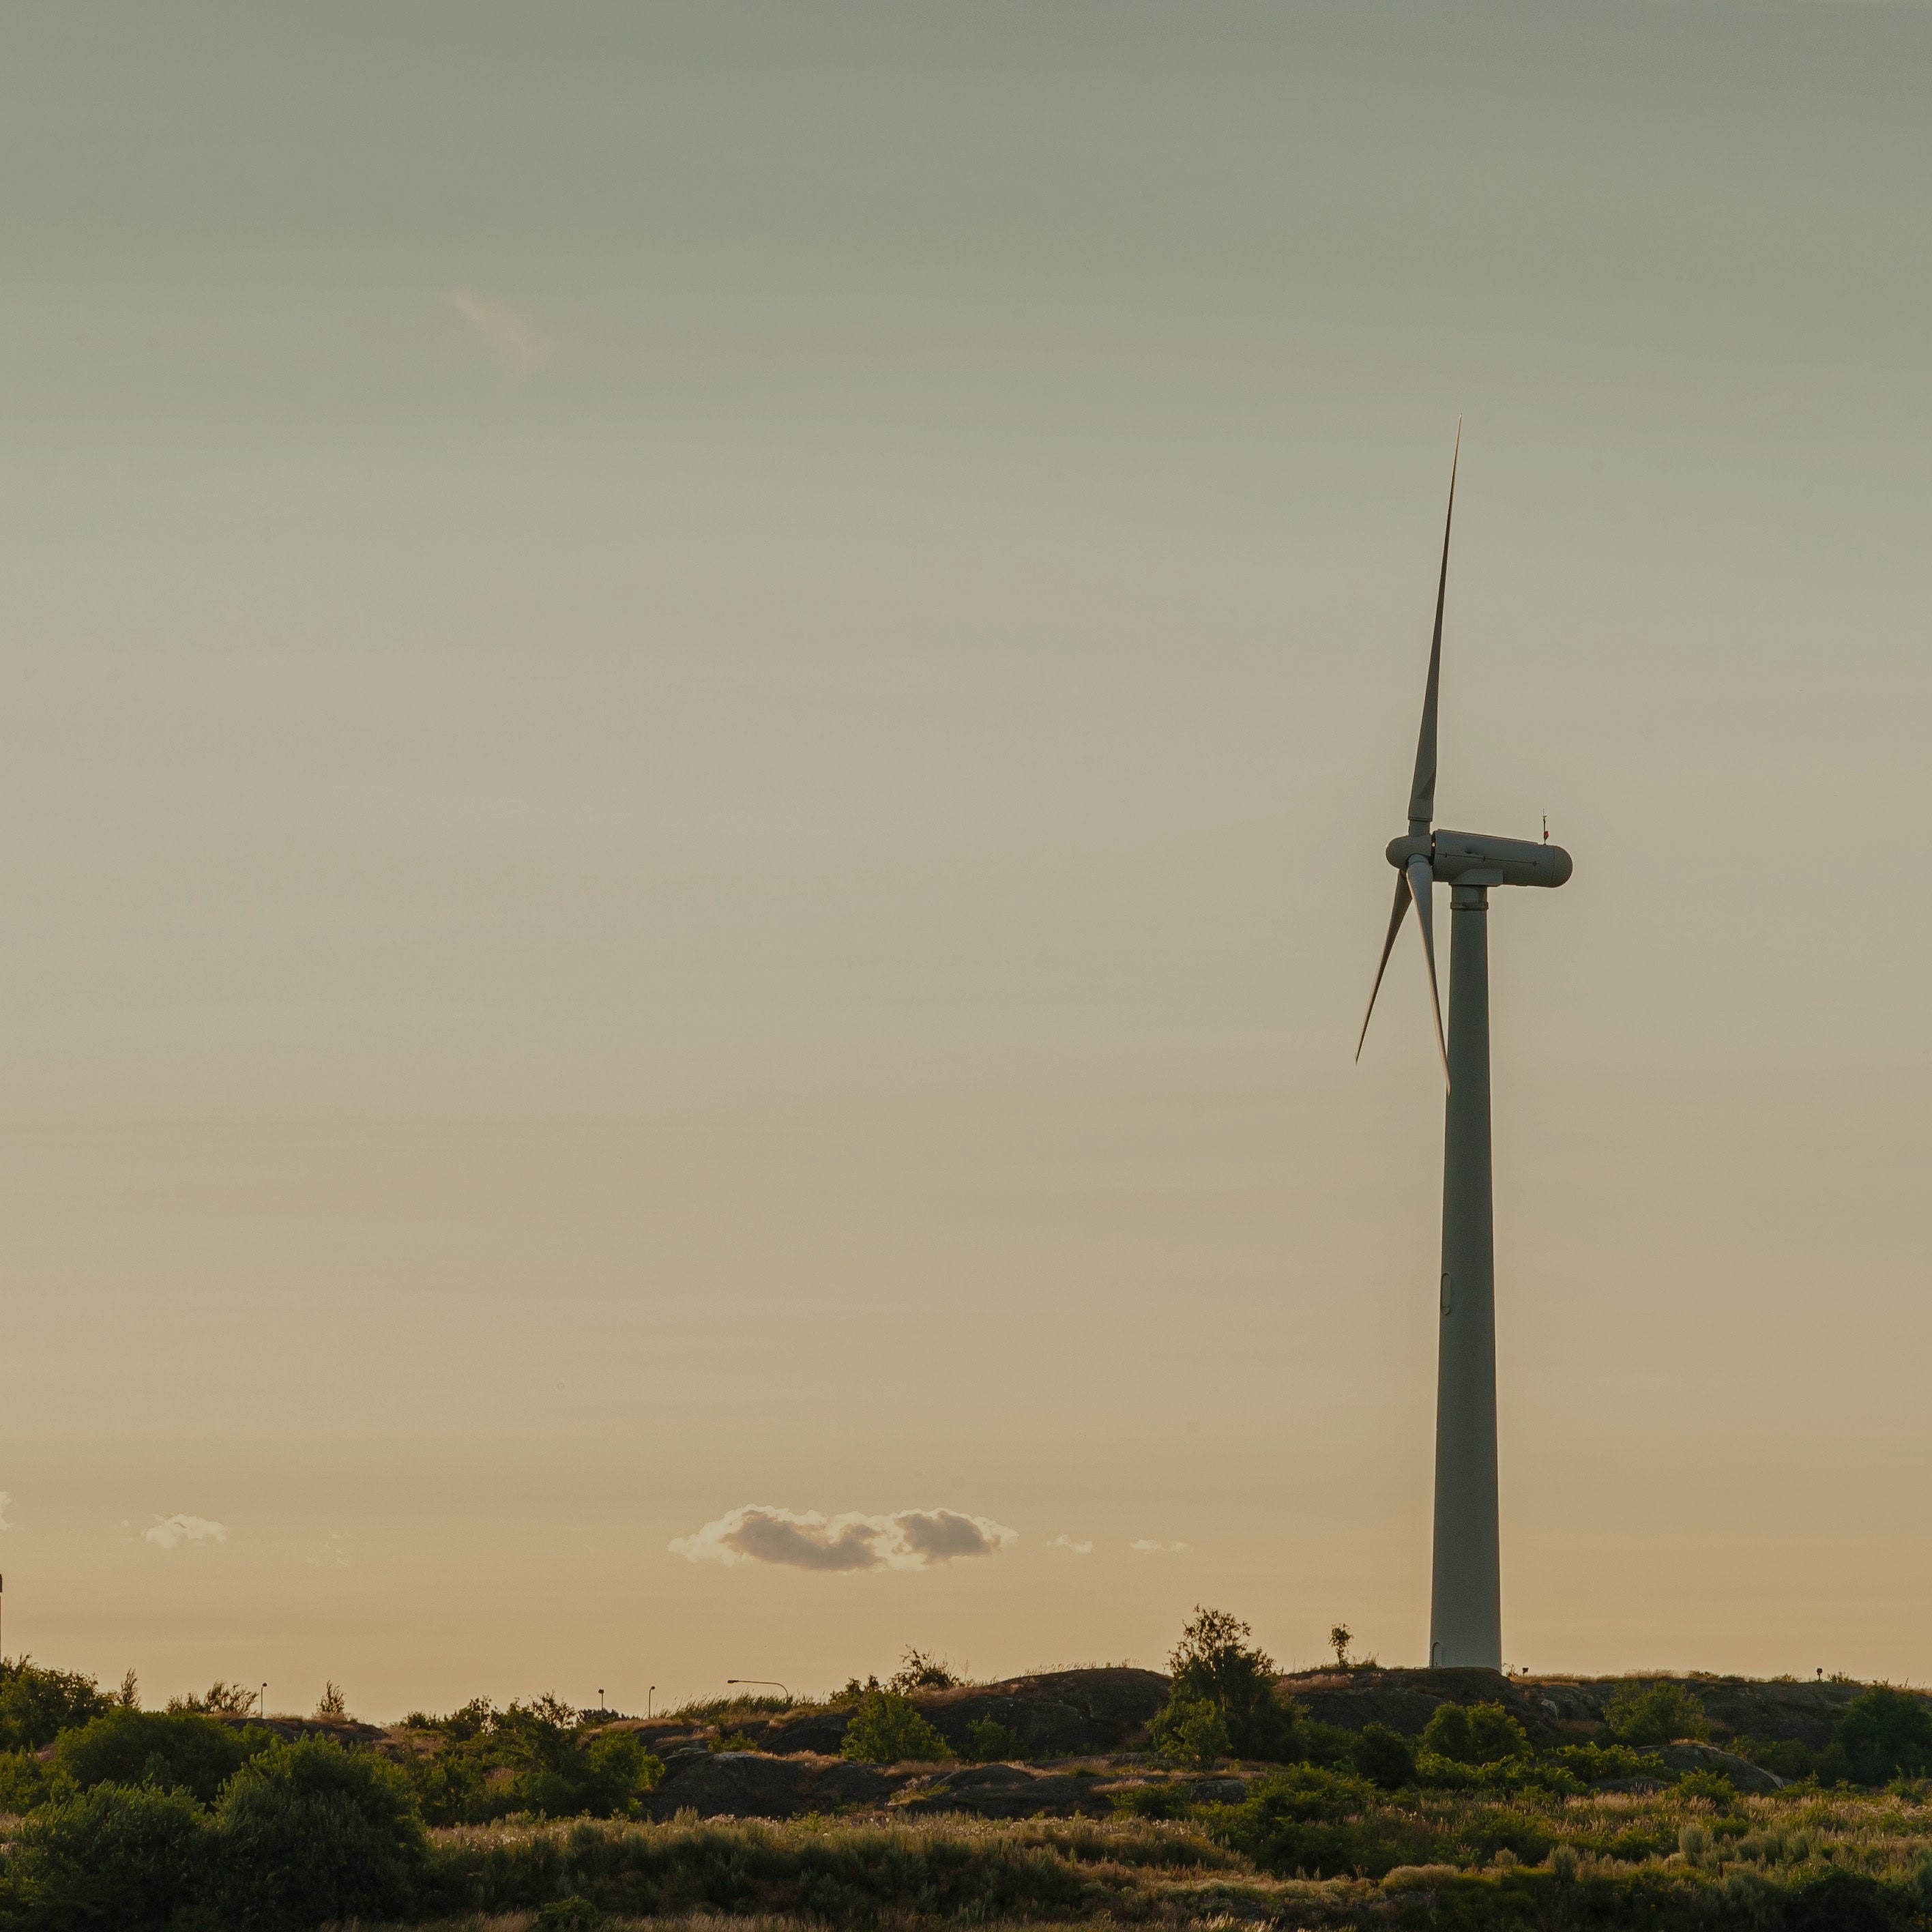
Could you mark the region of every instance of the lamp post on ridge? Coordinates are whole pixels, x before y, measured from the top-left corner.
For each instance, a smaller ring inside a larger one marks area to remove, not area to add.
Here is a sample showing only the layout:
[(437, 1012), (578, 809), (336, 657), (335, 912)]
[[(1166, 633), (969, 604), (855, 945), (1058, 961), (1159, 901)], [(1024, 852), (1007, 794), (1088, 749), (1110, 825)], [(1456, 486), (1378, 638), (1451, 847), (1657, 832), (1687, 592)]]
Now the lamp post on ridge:
[(734, 1686), (742, 1684), (759, 1685), (778, 1688), (783, 1694), (786, 1702), (789, 1704), (793, 1700), (788, 1687), (776, 1680), (764, 1680), (732, 1678), (727, 1680), (728, 1684)]

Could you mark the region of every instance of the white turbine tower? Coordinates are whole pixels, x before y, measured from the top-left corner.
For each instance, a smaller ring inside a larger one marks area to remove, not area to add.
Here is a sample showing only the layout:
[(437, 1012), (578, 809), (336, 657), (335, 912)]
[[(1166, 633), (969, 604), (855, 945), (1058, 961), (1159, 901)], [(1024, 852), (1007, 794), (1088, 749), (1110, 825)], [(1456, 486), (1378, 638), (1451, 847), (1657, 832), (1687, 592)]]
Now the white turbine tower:
[[(1386, 855), (1398, 874), (1390, 920), (1357, 1049), (1358, 1060), (1387, 964), (1409, 905), (1414, 902), (1421, 936), (1447, 1094), (1443, 1187), (1430, 1664), (1502, 1668), (1486, 920), (1490, 886), (1562, 885), (1572, 874), (1570, 855), (1552, 844), (1432, 829), (1437, 760), (1438, 688), (1456, 459), (1454, 458), (1432, 640), (1406, 835), (1390, 842)], [(1432, 941), (1432, 886), (1438, 881), (1451, 887), (1450, 1024), (1444, 1039)]]

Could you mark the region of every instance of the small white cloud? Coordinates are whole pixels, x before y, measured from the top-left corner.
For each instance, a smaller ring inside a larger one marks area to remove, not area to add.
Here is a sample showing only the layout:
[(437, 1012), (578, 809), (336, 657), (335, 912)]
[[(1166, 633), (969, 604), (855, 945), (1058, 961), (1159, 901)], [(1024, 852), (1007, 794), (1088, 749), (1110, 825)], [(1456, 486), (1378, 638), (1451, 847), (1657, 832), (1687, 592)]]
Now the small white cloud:
[(449, 298), (457, 315), (472, 334), (505, 365), (520, 374), (530, 374), (548, 360), (552, 344), (531, 320), (512, 309), (485, 300), (465, 290), (452, 290)]
[(349, 1568), (349, 1561), (342, 1549), (340, 1532), (332, 1532), (324, 1544), (309, 1553), (305, 1560), (310, 1568)]
[(1018, 1540), (1016, 1532), (991, 1520), (944, 1509), (904, 1510), (883, 1516), (850, 1511), (829, 1517), (818, 1512), (800, 1513), (766, 1505), (747, 1505), (671, 1542), (670, 1550), (692, 1562), (716, 1561), (728, 1565), (750, 1562), (824, 1571), (928, 1569), (958, 1558), (994, 1555)]
[(10, 1492), (0, 1490), (0, 1531), (8, 1529), (14, 1526), (7, 1519), (6, 1512), (10, 1507), (13, 1501)]
[(1064, 1550), (1076, 1556), (1083, 1556), (1093, 1552), (1094, 1545), (1090, 1540), (1076, 1541), (1064, 1534), (1055, 1538), (1049, 1546)]
[(1184, 1541), (1167, 1541), (1144, 1538), (1132, 1540), (1128, 1546), (1136, 1552), (1144, 1554), (1177, 1552), (1187, 1550), (1190, 1546)]
[(190, 1514), (177, 1514), (164, 1518), (158, 1516), (153, 1526), (144, 1532), (144, 1540), (164, 1549), (171, 1549), (182, 1543), (224, 1542), (228, 1534), (225, 1525)]

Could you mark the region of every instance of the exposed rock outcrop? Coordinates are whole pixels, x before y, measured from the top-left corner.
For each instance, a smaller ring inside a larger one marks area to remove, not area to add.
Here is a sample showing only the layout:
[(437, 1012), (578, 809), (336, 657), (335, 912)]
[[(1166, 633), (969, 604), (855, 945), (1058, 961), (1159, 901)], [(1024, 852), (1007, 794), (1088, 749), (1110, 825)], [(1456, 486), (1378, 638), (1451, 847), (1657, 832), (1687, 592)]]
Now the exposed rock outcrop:
[[(1160, 1673), (1121, 1666), (1041, 1673), (1001, 1682), (918, 1694), (919, 1708), (955, 1750), (964, 1754), (971, 1748), (970, 1726), (990, 1719), (1014, 1734), (1019, 1754), (1031, 1760), (1128, 1748), (1166, 1699), (1169, 1681)], [(850, 1708), (836, 1707), (742, 1724), (743, 1733), (767, 1751), (836, 1753), (840, 1748)]]
[(914, 1774), (837, 1759), (800, 1754), (779, 1756), (761, 1753), (690, 1750), (676, 1753), (666, 1760), (665, 1776), (647, 1797), (648, 1815), (664, 1819), (688, 1809), (702, 1816), (730, 1816), (787, 1818), (812, 1811), (833, 1811), (881, 1805)]

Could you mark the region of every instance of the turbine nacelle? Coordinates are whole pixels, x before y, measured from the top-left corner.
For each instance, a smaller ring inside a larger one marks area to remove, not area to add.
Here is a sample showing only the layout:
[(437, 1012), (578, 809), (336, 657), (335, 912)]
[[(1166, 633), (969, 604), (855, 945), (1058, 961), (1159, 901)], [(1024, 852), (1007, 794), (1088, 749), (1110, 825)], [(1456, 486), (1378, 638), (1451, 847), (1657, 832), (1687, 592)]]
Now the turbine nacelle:
[(1570, 878), (1573, 868), (1571, 856), (1563, 848), (1547, 844), (1438, 829), (1432, 834), (1412, 834), (1391, 840), (1385, 850), (1389, 864), (1406, 875), (1418, 859), (1426, 862), (1434, 881), (1453, 885), (1559, 886)]

